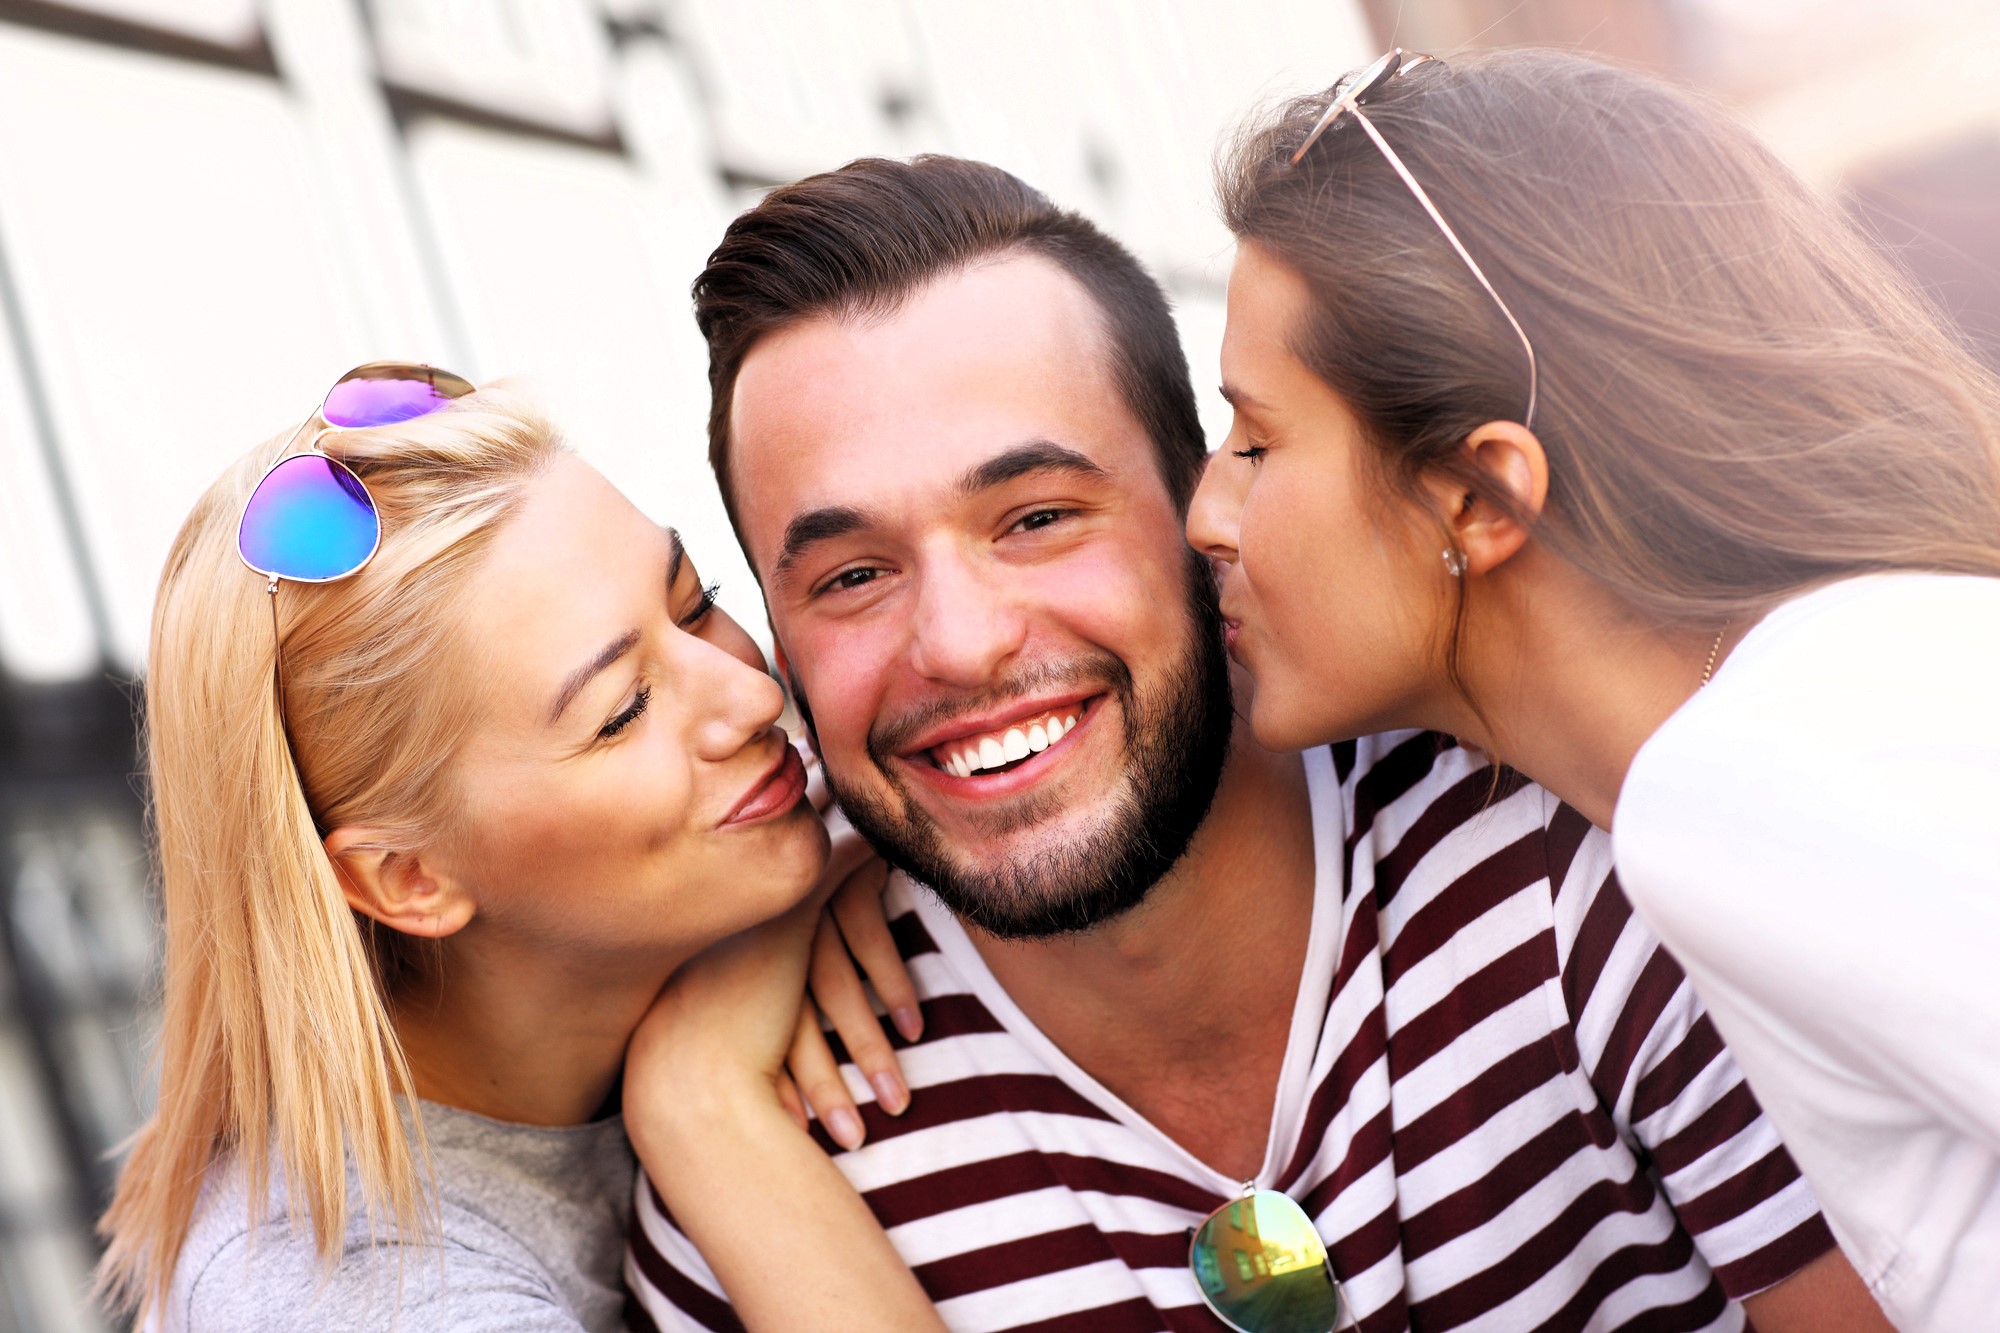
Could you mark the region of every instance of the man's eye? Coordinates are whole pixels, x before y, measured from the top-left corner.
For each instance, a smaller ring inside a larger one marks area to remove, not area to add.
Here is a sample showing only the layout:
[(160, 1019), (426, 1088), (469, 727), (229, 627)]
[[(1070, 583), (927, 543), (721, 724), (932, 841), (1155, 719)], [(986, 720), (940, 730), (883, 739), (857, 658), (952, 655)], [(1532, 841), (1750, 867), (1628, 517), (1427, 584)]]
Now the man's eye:
[(858, 567), (841, 571), (822, 585), (821, 592), (828, 592), (850, 590), (861, 587), (875, 580), (882, 571), (873, 567)]
[(1048, 527), (1058, 522), (1066, 516), (1069, 511), (1052, 508), (1032, 511), (1018, 520), (1014, 526), (1021, 531), (1032, 531)]

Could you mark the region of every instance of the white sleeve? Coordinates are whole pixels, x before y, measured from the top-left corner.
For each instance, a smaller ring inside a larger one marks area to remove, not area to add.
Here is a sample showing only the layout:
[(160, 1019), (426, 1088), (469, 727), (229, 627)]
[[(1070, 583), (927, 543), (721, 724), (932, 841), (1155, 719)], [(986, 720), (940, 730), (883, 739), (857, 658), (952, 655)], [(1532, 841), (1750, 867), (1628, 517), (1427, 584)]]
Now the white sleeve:
[[(1872, 710), (1830, 716), (1801, 699), (1748, 696), (1673, 729), (1658, 752), (1650, 744), (1628, 778), (1640, 819), (1628, 830), (1621, 796), (1616, 852), (1627, 889), (1706, 994), (1711, 988), (1805, 1051), (1817, 1051), (1924, 1104), (1962, 1134), (2000, 1153), (2000, 686), (1959, 692), (1959, 707)], [(1920, 726), (1887, 730), (1881, 712), (1917, 713)], [(1931, 684), (1951, 695), (1954, 674), (1947, 669)]]

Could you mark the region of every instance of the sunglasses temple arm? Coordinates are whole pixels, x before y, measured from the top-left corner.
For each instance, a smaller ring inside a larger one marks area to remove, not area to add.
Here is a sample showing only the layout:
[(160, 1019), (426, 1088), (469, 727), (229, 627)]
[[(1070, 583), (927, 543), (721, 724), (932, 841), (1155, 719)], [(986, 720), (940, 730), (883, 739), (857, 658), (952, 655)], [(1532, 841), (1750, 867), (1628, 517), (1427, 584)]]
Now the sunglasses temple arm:
[[(292, 454), (294, 448), (300, 436), (313, 426), (320, 416), (320, 409), (315, 408), (314, 412), (307, 417), (289, 438), (280, 456), (281, 459)], [(316, 445), (318, 437), (316, 435), (313, 444)]]
[(1522, 425), (1531, 429), (1538, 397), (1538, 375), (1534, 351), (1524, 331), (1502, 298), (1404, 163), (1357, 105), (1347, 108), (1369, 136), (1495, 304), (1518, 338), (1526, 356), (1529, 374), (1529, 395)]
[(1343, 95), (1333, 101), (1312, 128), (1290, 159), (1288, 164), (1295, 166), (1299, 163), (1342, 110), (1351, 109), (1350, 97)]

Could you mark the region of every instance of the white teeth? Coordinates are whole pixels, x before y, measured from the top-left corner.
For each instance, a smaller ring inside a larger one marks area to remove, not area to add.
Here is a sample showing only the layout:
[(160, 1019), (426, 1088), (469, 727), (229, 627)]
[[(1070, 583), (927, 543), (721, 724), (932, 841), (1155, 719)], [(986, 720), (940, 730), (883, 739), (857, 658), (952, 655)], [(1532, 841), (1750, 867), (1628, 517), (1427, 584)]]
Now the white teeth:
[(938, 765), (942, 770), (959, 777), (967, 777), (985, 770), (997, 769), (1055, 745), (1077, 724), (1076, 714), (1052, 715), (1024, 727), (1012, 727), (997, 735), (989, 735), (974, 742), (964, 742), (964, 749), (935, 751)]

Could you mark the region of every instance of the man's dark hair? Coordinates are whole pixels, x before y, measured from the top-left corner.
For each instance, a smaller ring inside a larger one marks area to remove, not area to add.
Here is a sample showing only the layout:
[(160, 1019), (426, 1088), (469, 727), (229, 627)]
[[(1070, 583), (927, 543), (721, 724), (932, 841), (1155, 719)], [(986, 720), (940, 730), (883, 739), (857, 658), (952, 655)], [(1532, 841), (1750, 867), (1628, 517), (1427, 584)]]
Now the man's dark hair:
[(870, 157), (780, 188), (732, 222), (692, 288), (696, 319), (710, 350), (710, 459), (731, 520), (741, 538), (731, 475), (729, 426), (734, 387), (744, 359), (763, 336), (815, 315), (853, 316), (892, 312), (922, 285), (985, 258), (1016, 252), (1050, 258), (1084, 288), (1104, 314), (1116, 387), (1154, 444), (1163, 481), (1183, 512), (1202, 471), (1206, 451), (1186, 361), (1163, 290), (1126, 249), (1080, 215), (1059, 209), (1047, 197), (999, 167), (943, 155), (924, 155), (907, 162)]

